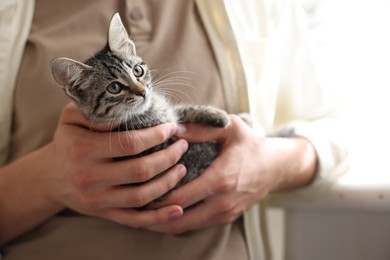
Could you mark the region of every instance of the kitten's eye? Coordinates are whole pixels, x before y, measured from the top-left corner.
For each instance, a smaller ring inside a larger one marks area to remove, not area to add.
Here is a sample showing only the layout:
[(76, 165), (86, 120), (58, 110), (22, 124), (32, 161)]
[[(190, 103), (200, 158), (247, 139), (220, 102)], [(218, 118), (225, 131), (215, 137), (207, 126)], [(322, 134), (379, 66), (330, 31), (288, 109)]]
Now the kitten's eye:
[(121, 84), (117, 82), (115, 82), (111, 84), (105, 89), (110, 93), (113, 94), (118, 94), (123, 90), (124, 86)]
[(136, 77), (140, 77), (144, 75), (144, 69), (139, 65), (135, 65), (133, 69), (133, 73)]

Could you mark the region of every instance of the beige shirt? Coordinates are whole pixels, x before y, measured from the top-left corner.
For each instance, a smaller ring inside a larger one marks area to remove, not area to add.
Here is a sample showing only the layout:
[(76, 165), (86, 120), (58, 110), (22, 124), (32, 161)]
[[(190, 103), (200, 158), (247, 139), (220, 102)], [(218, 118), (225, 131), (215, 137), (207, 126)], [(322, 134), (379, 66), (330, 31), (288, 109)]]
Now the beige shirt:
[[(192, 0), (147, 1), (143, 0), (121, 1), (67, 1), (37, 0), (33, 22), (23, 58), (16, 88), (14, 107), (11, 160), (14, 160), (44, 145), (50, 141), (56, 127), (60, 111), (69, 100), (51, 78), (49, 64), (52, 59), (63, 56), (83, 61), (105, 45), (109, 21), (113, 13), (119, 11), (137, 47), (137, 52), (155, 72), (156, 77), (172, 78), (173, 101), (187, 102), (212, 105), (225, 108), (221, 82), (217, 65), (198, 13)], [(248, 259), (241, 220), (226, 226), (174, 236), (133, 229), (105, 220), (73, 214), (61, 214), (2, 249), (4, 259)], [(190, 87), (176, 77), (186, 77)]]

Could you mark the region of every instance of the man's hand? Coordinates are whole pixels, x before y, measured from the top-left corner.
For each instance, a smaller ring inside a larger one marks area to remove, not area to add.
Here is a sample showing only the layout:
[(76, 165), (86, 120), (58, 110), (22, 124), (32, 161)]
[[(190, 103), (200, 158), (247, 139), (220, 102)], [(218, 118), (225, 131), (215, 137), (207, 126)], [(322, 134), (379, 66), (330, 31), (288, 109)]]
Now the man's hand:
[(197, 125), (186, 125), (179, 133), (178, 137), (185, 139), (190, 142), (203, 142), (216, 139), (220, 145), (220, 152), (217, 158), (201, 176), (170, 194), (167, 199), (159, 206), (174, 205), (179, 205), (184, 208), (194, 205), (186, 210), (183, 216), (167, 224), (157, 225), (147, 228), (151, 230), (176, 234), (191, 230), (196, 230), (218, 225), (222, 225), (233, 222), (250, 207), (259, 201), (272, 191), (291, 189), (305, 185), (312, 179), (316, 168), (316, 154), (311, 144), (303, 138), (266, 138), (258, 136), (240, 119), (234, 115), (230, 117), (232, 123), (228, 128), (222, 129), (208, 127)]
[(182, 215), (182, 208), (177, 205), (171, 205), (155, 210), (142, 210), (130, 209), (141, 207), (164, 194), (175, 186), (178, 181), (185, 175), (185, 166), (177, 165), (161, 177), (151, 180), (155, 176), (175, 165), (188, 146), (187, 141), (179, 140), (165, 149), (142, 157), (118, 161), (111, 160), (115, 157), (131, 156), (139, 153), (163, 142), (176, 133), (177, 126), (173, 124), (165, 124), (151, 128), (130, 132), (123, 132), (111, 131), (112, 126), (96, 126), (85, 120), (73, 105), (68, 105), (64, 110), (60, 118), (60, 122), (51, 147), (51, 164), (52, 180), (51, 191), (57, 202), (78, 212), (83, 214), (103, 217), (133, 227), (145, 227), (155, 224), (162, 223)]

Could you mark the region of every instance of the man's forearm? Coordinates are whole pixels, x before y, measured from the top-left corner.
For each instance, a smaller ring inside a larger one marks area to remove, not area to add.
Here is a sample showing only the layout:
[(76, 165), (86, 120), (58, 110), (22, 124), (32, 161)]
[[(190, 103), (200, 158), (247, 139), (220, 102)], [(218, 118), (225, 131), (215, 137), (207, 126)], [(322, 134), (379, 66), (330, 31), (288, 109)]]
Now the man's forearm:
[(306, 186), (312, 181), (315, 176), (317, 169), (318, 160), (316, 152), (312, 144), (307, 139), (298, 137), (292, 138), (270, 138), (270, 141), (274, 142), (274, 145), (270, 146), (272, 150), (269, 152), (278, 158), (275, 164), (275, 171), (280, 176), (278, 181), (272, 190), (272, 192), (290, 190)]
[(4, 244), (25, 232), (35, 227), (64, 208), (50, 199), (45, 172), (47, 170), (42, 162), (49, 147), (45, 147), (1, 169), (0, 170), (0, 189), (1, 193), (0, 198), (0, 245)]

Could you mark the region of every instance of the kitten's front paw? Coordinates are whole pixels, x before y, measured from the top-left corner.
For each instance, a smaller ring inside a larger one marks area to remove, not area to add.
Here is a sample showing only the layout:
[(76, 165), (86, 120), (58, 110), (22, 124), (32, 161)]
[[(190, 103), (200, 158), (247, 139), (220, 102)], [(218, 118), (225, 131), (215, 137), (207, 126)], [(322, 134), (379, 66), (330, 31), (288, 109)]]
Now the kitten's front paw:
[(178, 115), (180, 119), (180, 123), (195, 123), (199, 124), (208, 125), (214, 127), (222, 128), (227, 127), (230, 123), (230, 119), (228, 114), (224, 111), (220, 109), (214, 107), (206, 106), (191, 106), (189, 107), (181, 107), (177, 109)]
[(228, 114), (224, 111), (216, 108), (211, 107), (207, 110), (209, 110), (209, 114), (208, 114), (207, 118), (204, 123), (205, 124), (215, 127), (222, 128), (224, 128), (230, 125), (230, 119)]

